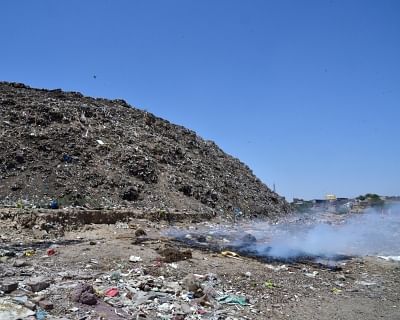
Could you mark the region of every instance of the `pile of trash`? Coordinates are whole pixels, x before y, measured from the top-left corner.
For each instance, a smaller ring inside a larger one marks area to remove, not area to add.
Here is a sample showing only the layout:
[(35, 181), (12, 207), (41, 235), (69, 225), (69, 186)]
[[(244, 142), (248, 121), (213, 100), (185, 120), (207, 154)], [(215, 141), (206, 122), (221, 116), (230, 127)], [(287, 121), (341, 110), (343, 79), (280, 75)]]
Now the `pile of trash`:
[(130, 106), (123, 100), (94, 99), (75, 92), (33, 89), (23, 84), (0, 82), (0, 131), (2, 135), (0, 142), (0, 206), (24, 208), (46, 208), (55, 209), (72, 207), (90, 209), (105, 209), (134, 208), (159, 211), (159, 216), (167, 219), (173, 211), (206, 213), (210, 216), (232, 217), (241, 216), (266, 216), (271, 217), (283, 215), (290, 210), (287, 202), (257, 179), (248, 167), (236, 159), (224, 153), (215, 143), (204, 140), (188, 129), (172, 124), (149, 113)]

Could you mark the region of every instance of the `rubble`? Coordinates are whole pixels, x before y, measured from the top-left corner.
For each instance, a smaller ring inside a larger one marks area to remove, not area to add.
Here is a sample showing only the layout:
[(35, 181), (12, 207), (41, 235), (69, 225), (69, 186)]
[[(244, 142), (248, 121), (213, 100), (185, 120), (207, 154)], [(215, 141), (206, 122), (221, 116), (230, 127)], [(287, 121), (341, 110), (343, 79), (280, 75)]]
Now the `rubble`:
[(9, 320), (17, 320), (26, 318), (30, 316), (34, 316), (35, 312), (21, 305), (14, 303), (10, 298), (6, 297), (7, 298), (0, 297), (0, 319)]
[[(398, 275), (397, 263), (389, 263), (379, 258), (368, 260), (359, 258), (347, 261), (342, 273), (302, 262), (283, 264), (276, 262), (266, 263), (242, 256), (238, 259), (230, 259), (212, 251), (190, 249), (191, 257), (171, 263), (160, 260), (160, 251), (171, 247), (182, 253), (187, 249), (180, 247), (164, 236), (163, 228), (168, 226), (146, 220), (134, 220), (116, 225), (91, 225), (70, 231), (51, 240), (38, 239), (31, 229), (27, 228), (16, 231), (9, 220), (3, 220), (0, 229), (2, 235), (9, 240), (0, 244), (2, 251), (15, 254), (0, 266), (0, 283), (13, 282), (18, 284), (18, 288), (8, 293), (1, 292), (9, 304), (22, 307), (34, 319), (79, 319), (96, 320), (101, 317), (109, 319), (262, 319), (270, 317), (281, 319), (292, 318), (306, 320), (315, 312), (316, 305), (328, 305), (338, 312), (337, 305), (356, 302), (364, 308), (375, 306), (369, 313), (379, 319), (379, 310), (383, 305), (390, 316), (395, 319), (395, 309), (388, 304), (396, 305)], [(129, 226), (134, 224), (139, 229), (146, 229), (147, 241), (131, 245), (132, 230)], [(47, 257), (48, 248), (57, 248), (57, 254)], [(345, 318), (356, 319), (356, 315), (347, 309)], [(15, 266), (15, 261), (22, 259), (27, 263), (19, 267)], [(131, 256), (140, 257), (140, 261), (134, 262), (129, 261)], [(37, 292), (32, 292), (30, 285), (38, 284)], [(46, 283), (46, 289), (39, 283)]]
[(28, 285), (33, 292), (38, 292), (43, 290), (49, 287), (50, 286), (50, 282), (43, 277), (41, 276), (36, 276), (38, 277), (34, 277), (28, 280), (26, 284)]
[(51, 301), (47, 300), (42, 300), (38, 303), (40, 307), (41, 308), (45, 310), (52, 310), (54, 307), (53, 303)]
[(5, 293), (10, 293), (16, 290), (17, 290), (18, 286), (18, 282), (10, 281), (5, 281), (1, 283), (0, 284), (0, 291), (3, 291)]
[(95, 292), (92, 286), (88, 284), (82, 283), (80, 283), (75, 289), (72, 294), (72, 299), (73, 301), (88, 305), (93, 305), (97, 304), (97, 298), (95, 294)]
[(184, 260), (192, 258), (192, 254), (191, 250), (180, 250), (172, 247), (168, 247), (159, 251), (160, 255), (164, 257), (163, 258), (164, 262), (170, 263)]

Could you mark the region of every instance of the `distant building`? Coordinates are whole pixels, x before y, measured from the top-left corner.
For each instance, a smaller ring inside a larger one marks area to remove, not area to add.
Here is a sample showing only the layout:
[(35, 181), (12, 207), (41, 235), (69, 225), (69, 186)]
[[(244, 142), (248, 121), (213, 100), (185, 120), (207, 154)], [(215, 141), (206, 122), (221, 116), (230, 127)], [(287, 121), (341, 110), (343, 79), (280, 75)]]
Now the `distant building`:
[(336, 195), (332, 194), (326, 194), (325, 199), (329, 201), (335, 201), (337, 199)]
[(296, 205), (300, 205), (304, 204), (304, 199), (298, 198), (293, 198), (293, 204)]
[(321, 208), (326, 208), (328, 205), (329, 201), (324, 199), (314, 199), (310, 201), (313, 203), (313, 207), (316, 208), (320, 209)]

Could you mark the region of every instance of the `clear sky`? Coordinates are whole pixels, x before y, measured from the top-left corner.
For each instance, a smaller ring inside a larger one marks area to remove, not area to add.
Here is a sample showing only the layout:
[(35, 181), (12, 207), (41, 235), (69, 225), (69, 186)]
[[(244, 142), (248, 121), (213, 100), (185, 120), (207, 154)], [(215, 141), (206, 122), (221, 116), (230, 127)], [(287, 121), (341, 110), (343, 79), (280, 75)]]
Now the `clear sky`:
[(291, 200), (292, 196), (310, 198), (323, 197), (325, 193), (334, 193), (340, 196), (354, 196), (368, 192), (391, 195), (400, 194), (400, 1), (394, 0), (313, 0), (250, 0), (183, 0), (103, 1), (99, 0), (33, 1), (4, 0), (0, 2), (0, 79), (25, 83), (34, 87), (59, 88), (81, 92), (87, 95), (110, 98), (123, 98), (131, 104), (194, 130), (207, 139), (213, 140), (227, 152), (247, 163), (260, 178), (271, 187), (274, 182), (278, 192)]

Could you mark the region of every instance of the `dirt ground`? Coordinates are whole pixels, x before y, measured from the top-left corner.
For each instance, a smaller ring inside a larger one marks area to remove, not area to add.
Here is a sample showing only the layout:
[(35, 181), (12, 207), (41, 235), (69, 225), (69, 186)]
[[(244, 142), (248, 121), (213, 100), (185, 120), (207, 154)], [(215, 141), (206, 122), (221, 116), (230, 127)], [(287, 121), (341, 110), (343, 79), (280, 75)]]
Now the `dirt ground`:
[[(339, 270), (334, 271), (311, 263), (296, 263), (284, 265), (280, 263), (267, 264), (251, 258), (224, 256), (217, 252), (210, 252), (191, 249), (191, 255), (180, 261), (167, 263), (161, 254), (163, 249), (172, 248), (182, 251), (187, 250), (164, 235), (169, 226), (167, 222), (156, 222), (143, 219), (132, 219), (128, 222), (118, 222), (114, 224), (87, 224), (70, 231), (40, 227), (23, 228), (12, 220), (0, 220), (0, 283), (17, 282), (19, 289), (0, 295), (0, 320), (7, 319), (1, 308), (3, 299), (21, 300), (33, 310), (28, 319), (240, 319), (400, 319), (400, 263), (375, 257), (354, 258), (341, 264)], [(79, 282), (93, 286), (97, 301), (96, 305), (89, 305), (74, 301), (74, 293)], [(39, 276), (51, 286), (34, 293), (28, 284), (34, 276)], [(226, 304), (221, 297), (232, 296), (244, 298), (245, 303)], [(119, 291), (116, 297), (108, 297), (106, 293), (109, 288), (115, 288)], [(190, 293), (191, 280), (195, 285), (194, 294)], [(50, 306), (39, 302), (40, 298), (46, 300)], [(26, 300), (31, 301), (39, 306), (30, 305)], [(179, 226), (188, 226), (184, 221)]]

